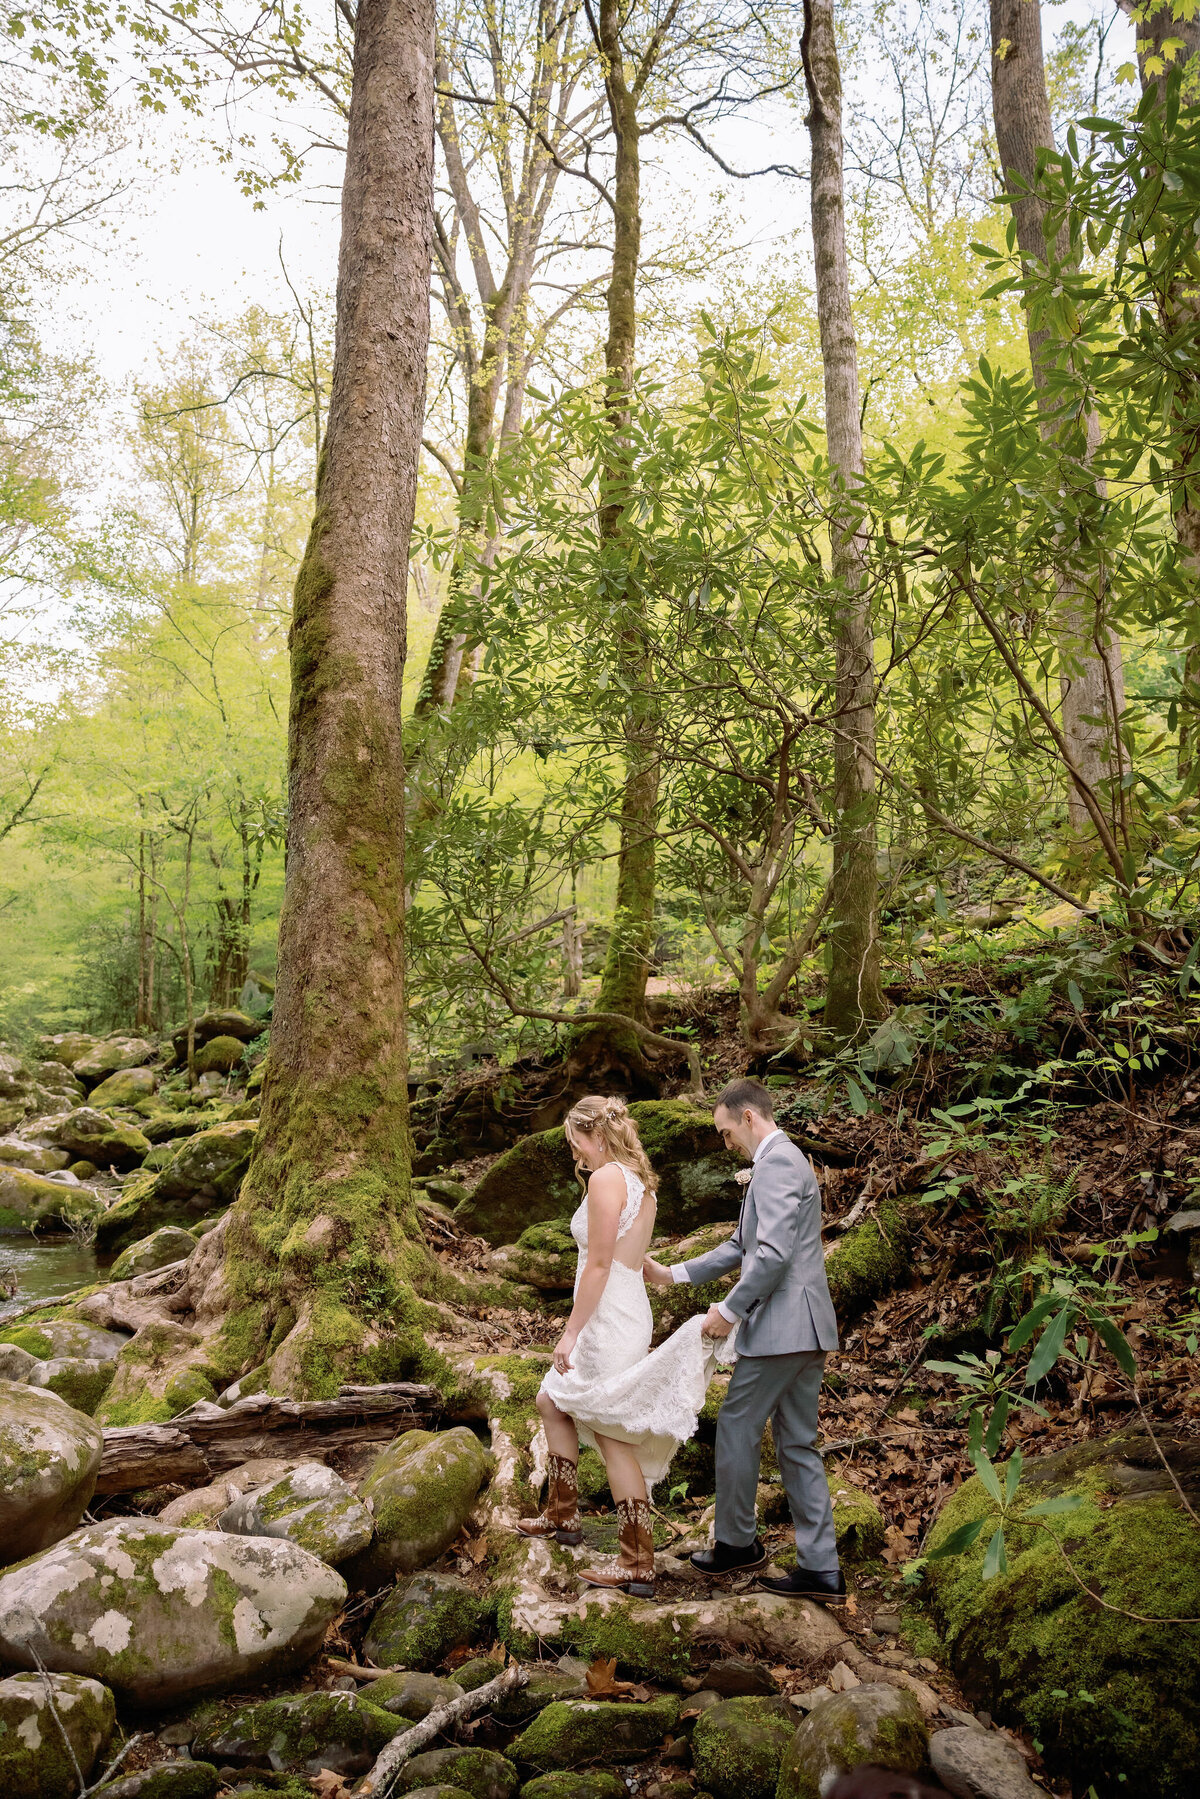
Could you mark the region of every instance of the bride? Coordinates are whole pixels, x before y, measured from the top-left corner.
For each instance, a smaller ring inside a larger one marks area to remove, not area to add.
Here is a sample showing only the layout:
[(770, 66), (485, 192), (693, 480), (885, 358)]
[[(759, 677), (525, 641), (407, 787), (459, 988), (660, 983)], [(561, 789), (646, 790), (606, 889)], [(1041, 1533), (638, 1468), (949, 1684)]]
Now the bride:
[[(579, 1578), (593, 1586), (620, 1589), (637, 1598), (654, 1596), (654, 1553), (649, 1497), (681, 1443), (694, 1433), (719, 1346), (701, 1335), (702, 1316), (691, 1318), (660, 1349), (650, 1352), (653, 1323), (641, 1268), (654, 1231), (656, 1180), (627, 1107), (621, 1099), (590, 1096), (579, 1101), (565, 1118), (565, 1131), (579, 1168), (590, 1170), (584, 1198), (570, 1222), (579, 1253), (573, 1307), (536, 1400), (550, 1452), (546, 1509), (536, 1518), (520, 1520), (518, 1529), (527, 1536), (553, 1537), (570, 1546), (583, 1541), (577, 1499), (577, 1466), (580, 1441), (600, 1450), (620, 1520), (618, 1556), (606, 1566), (584, 1570)], [(724, 1356), (732, 1341), (726, 1338), (719, 1347)]]

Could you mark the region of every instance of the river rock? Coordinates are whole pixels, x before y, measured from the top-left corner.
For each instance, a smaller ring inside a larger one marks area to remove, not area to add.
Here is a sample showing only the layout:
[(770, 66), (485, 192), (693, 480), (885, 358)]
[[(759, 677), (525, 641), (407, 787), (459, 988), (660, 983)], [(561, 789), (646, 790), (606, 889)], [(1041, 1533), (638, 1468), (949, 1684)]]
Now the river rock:
[(140, 1164), (150, 1147), (148, 1139), (134, 1127), (116, 1122), (105, 1113), (91, 1106), (77, 1107), (53, 1125), (53, 1141), (73, 1158), (86, 1158), (99, 1167), (131, 1168)]
[(504, 1671), (504, 1661), (495, 1657), (477, 1656), (455, 1667), (454, 1678), (467, 1692), (474, 1691), (496, 1677)]
[(513, 1799), (520, 1784), (517, 1770), (511, 1761), (495, 1751), (463, 1747), (450, 1747), (428, 1751), (411, 1759), (399, 1771), (395, 1790), (408, 1793), (427, 1786), (452, 1786), (470, 1795), (472, 1799)]
[(0, 1166), (21, 1168), (31, 1173), (44, 1175), (61, 1169), (67, 1166), (71, 1158), (66, 1152), (36, 1144), (18, 1136), (0, 1137)]
[(0, 1342), (0, 1381), (23, 1382), (27, 1380), (30, 1370), (38, 1365), (38, 1358), (17, 1344)]
[(598, 1763), (623, 1763), (644, 1758), (656, 1750), (673, 1729), (678, 1719), (679, 1700), (666, 1694), (647, 1703), (579, 1701), (555, 1702), (544, 1709), (511, 1746), (514, 1759), (543, 1771), (558, 1768), (573, 1768)]
[[(219, 1037), (230, 1037), (245, 1045), (262, 1034), (266, 1026), (263, 1018), (255, 1018), (237, 1009), (207, 1011), (195, 1020), (193, 1028), (194, 1046), (200, 1047)], [(171, 1034), (175, 1062), (182, 1064), (187, 1054), (187, 1027), (180, 1027)]]
[(0, 1789), (11, 1799), (77, 1799), (79, 1786), (72, 1758), (63, 1739), (64, 1730), (80, 1772), (88, 1780), (115, 1729), (115, 1707), (112, 1694), (97, 1681), (70, 1674), (18, 1673), (0, 1681)]
[(719, 1799), (773, 1799), (782, 1759), (796, 1731), (796, 1715), (785, 1698), (756, 1696), (731, 1698), (705, 1710), (697, 1720), (692, 1740), (693, 1764), (698, 1784)]
[(16, 1562), (47, 1548), (74, 1530), (94, 1491), (102, 1455), (103, 1435), (92, 1419), (66, 1405), (56, 1394), (22, 1384), (0, 1381), (0, 1565)]
[(113, 1381), (115, 1365), (112, 1360), (80, 1357), (58, 1357), (36, 1362), (26, 1377), (28, 1386), (45, 1389), (55, 1394), (69, 1406), (91, 1416)]
[(0, 1166), (0, 1229), (23, 1229), (35, 1235), (41, 1230), (61, 1228), (68, 1223), (83, 1223), (92, 1219), (101, 1220), (106, 1209), (91, 1188), (71, 1185), (6, 1164)]
[(372, 1516), (345, 1481), (330, 1468), (319, 1462), (308, 1460), (271, 1483), (236, 1497), (218, 1519), (219, 1530), (243, 1536), (285, 1538), (299, 1545), (334, 1567), (368, 1546), (375, 1532)]
[(247, 1165), (257, 1129), (255, 1120), (231, 1120), (209, 1127), (184, 1140), (169, 1163), (154, 1176), (132, 1186), (101, 1220), (96, 1243), (103, 1249), (123, 1249), (164, 1224), (189, 1225), (215, 1208), (227, 1204), (234, 1198)]
[(1012, 1741), (997, 1733), (969, 1727), (957, 1727), (935, 1733), (930, 1742), (930, 1762), (942, 1785), (957, 1799), (1042, 1799), (1044, 1792), (1030, 1777), (1024, 1757)]
[(110, 1271), (109, 1278), (114, 1281), (131, 1279), (188, 1258), (196, 1247), (196, 1238), (180, 1227), (169, 1225), (160, 1228), (123, 1251)]
[(254, 1489), (271, 1483), (300, 1465), (300, 1461), (281, 1458), (258, 1458), (241, 1465), (210, 1484), (190, 1491), (169, 1502), (157, 1516), (162, 1523), (200, 1528), (215, 1527), (217, 1519), (236, 1498)]
[(153, 1071), (146, 1068), (138, 1067), (119, 1070), (106, 1078), (91, 1091), (89, 1104), (93, 1107), (104, 1109), (136, 1105), (138, 1101), (148, 1098), (157, 1090), (157, 1077)]
[(417, 1723), (434, 1710), (464, 1695), (465, 1689), (456, 1681), (417, 1671), (386, 1674), (372, 1682), (366, 1695), (372, 1703), (394, 1715)]
[(552, 1702), (588, 1696), (584, 1675), (551, 1664), (544, 1666), (534, 1666), (525, 1685), (507, 1694), (492, 1707), (492, 1715), (506, 1728), (520, 1728), (528, 1723)]
[[(738, 1217), (743, 1189), (734, 1180), (739, 1164), (723, 1147), (713, 1127), (711, 1113), (681, 1099), (635, 1102), (630, 1108), (646, 1151), (658, 1177), (658, 1228), (665, 1234), (683, 1234), (704, 1224)], [(574, 1172), (574, 1159), (561, 1128), (526, 1136), (498, 1158), (466, 1201), (455, 1210), (461, 1227), (495, 1244), (514, 1243), (529, 1226), (553, 1219), (568, 1219), (579, 1203), (579, 1184)]]
[(73, 1319), (36, 1319), (16, 1326), (21, 1344), (43, 1359), (74, 1357), (113, 1361), (130, 1340), (129, 1336), (107, 1330)]
[(95, 1047), (97, 1040), (93, 1035), (81, 1032), (66, 1032), (42, 1036), (35, 1040), (34, 1048), (39, 1057), (72, 1069), (75, 1063)]
[(363, 1646), (366, 1657), (377, 1666), (430, 1669), (440, 1663), (453, 1648), (479, 1639), (495, 1608), (454, 1575), (427, 1571), (395, 1587), (386, 1597), (369, 1625)]
[[(1006, 1522), (1007, 1572), (995, 1581), (979, 1578), (994, 1508), (976, 1475), (945, 1503), (929, 1536), (928, 1549), (939, 1549), (953, 1531), (979, 1519), (984, 1527), (968, 1552), (927, 1562), (925, 1578), (954, 1670), (971, 1702), (1041, 1741), (1048, 1769), (1068, 1774), (1076, 1790), (1130, 1790), (1154, 1799), (1193, 1789), (1200, 1750), (1200, 1625), (1165, 1628), (1127, 1615), (1200, 1617), (1200, 1531), (1185, 1511), (1158, 1453), (1165, 1454), (1193, 1509), (1200, 1509), (1200, 1442), (1157, 1426), (1157, 1446), (1138, 1428), (1038, 1457), (1027, 1457), (1010, 1522)], [(1025, 1507), (1068, 1498), (1076, 1507), (1041, 1519), (1039, 1528), (1020, 1524)], [(1097, 1613), (1089, 1588), (1118, 1610)], [(1070, 1557), (1075, 1573), (1064, 1564), (1060, 1543)]]
[(115, 1426), (170, 1419), (200, 1401), (213, 1402), (216, 1396), (207, 1350), (200, 1334), (176, 1323), (155, 1319), (143, 1325), (126, 1344), (118, 1357), (113, 1381), (96, 1414), (103, 1424)]
[(704, 1687), (726, 1698), (771, 1696), (779, 1694), (779, 1685), (769, 1669), (759, 1662), (747, 1659), (727, 1657), (713, 1662), (704, 1673)]
[(522, 1786), (519, 1799), (627, 1799), (627, 1789), (620, 1777), (601, 1769), (575, 1771), (561, 1770), (537, 1776)]
[(141, 1066), (154, 1059), (156, 1045), (144, 1039), (117, 1036), (98, 1041), (72, 1064), (72, 1072), (86, 1087), (91, 1088), (116, 1071)]
[(377, 1582), (397, 1573), (409, 1573), (440, 1556), (455, 1539), (473, 1509), (489, 1465), (483, 1446), (468, 1428), (461, 1426), (436, 1434), (418, 1431), (404, 1433), (380, 1452), (359, 1487), (360, 1498), (371, 1505), (375, 1517), (376, 1542), (352, 1567), (349, 1574), (355, 1585)]
[(781, 1761), (777, 1790), (778, 1799), (820, 1799), (835, 1779), (866, 1763), (899, 1772), (916, 1773), (927, 1763), (928, 1735), (917, 1700), (908, 1690), (871, 1682), (834, 1696), (811, 1711), (799, 1726)]
[(344, 1604), (347, 1588), (340, 1576), (296, 1545), (270, 1538), (244, 1539), (206, 1531), (166, 1528), (157, 1520), (118, 1518), (82, 1530), (0, 1578), (0, 1659), (21, 1667), (41, 1661), (47, 1668), (93, 1675), (135, 1706), (154, 1708), (257, 1680), (275, 1679), (305, 1663), (319, 1650), (326, 1628)]
[(187, 1760), (160, 1762), (138, 1772), (119, 1777), (96, 1791), (93, 1799), (212, 1799), (223, 1784), (218, 1769), (210, 1763)]
[(211, 1039), (195, 1053), (194, 1063), (196, 1072), (200, 1076), (213, 1073), (227, 1075), (242, 1061), (244, 1054), (244, 1044), (234, 1036), (222, 1035)]
[(565, 1221), (552, 1220), (526, 1228), (514, 1244), (504, 1244), (492, 1251), (488, 1258), (488, 1265), (492, 1272), (503, 1279), (525, 1283), (544, 1291), (570, 1291), (573, 1287), (578, 1257), (577, 1247)]
[(366, 1772), (385, 1745), (405, 1727), (400, 1719), (378, 1707), (361, 1695), (344, 1692), (317, 1691), (298, 1695), (288, 1695), (245, 1706), (199, 1734), (191, 1744), (194, 1757), (236, 1767), (263, 1766), (277, 1771), (315, 1775), (325, 1768), (349, 1777)]
[(8, 1051), (0, 1049), (0, 1100), (18, 1102), (22, 1106), (33, 1085), (32, 1071), (26, 1066), (20, 1057)]

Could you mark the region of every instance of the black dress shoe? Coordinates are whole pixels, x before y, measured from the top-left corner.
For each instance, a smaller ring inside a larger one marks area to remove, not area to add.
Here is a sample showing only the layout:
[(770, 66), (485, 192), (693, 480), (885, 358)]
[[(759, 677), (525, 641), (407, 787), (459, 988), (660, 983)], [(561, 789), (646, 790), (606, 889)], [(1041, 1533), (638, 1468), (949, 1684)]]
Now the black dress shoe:
[(718, 1541), (711, 1548), (691, 1554), (690, 1562), (699, 1571), (707, 1575), (721, 1575), (755, 1569), (764, 1565), (768, 1558), (763, 1544), (756, 1538), (750, 1546), (738, 1548)]
[(796, 1567), (782, 1578), (760, 1577), (759, 1585), (769, 1591), (783, 1595), (804, 1598), (823, 1603), (843, 1603), (846, 1597), (846, 1584), (840, 1569), (829, 1571), (816, 1571)]

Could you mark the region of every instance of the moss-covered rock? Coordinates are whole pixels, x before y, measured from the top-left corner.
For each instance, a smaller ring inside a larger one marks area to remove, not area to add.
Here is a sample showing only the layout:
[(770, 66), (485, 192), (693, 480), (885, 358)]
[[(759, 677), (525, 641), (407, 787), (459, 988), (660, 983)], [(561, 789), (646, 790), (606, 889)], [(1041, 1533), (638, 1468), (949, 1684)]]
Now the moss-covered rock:
[(36, 1666), (98, 1678), (133, 1705), (152, 1708), (259, 1679), (277, 1678), (300, 1666), (319, 1650), (326, 1628), (345, 1602), (346, 1584), (334, 1571), (291, 1543), (167, 1527), (155, 1520), (119, 1518), (85, 1529), (0, 1575), (0, 1660), (15, 1668)]
[(472, 1658), (454, 1669), (454, 1680), (466, 1691), (474, 1691), (502, 1673), (505, 1665), (502, 1660), (492, 1657), (481, 1656)]
[(30, 1372), (38, 1363), (39, 1358), (13, 1343), (0, 1342), (0, 1381), (25, 1382)]
[(273, 1458), (256, 1458), (241, 1465), (207, 1486), (191, 1490), (170, 1501), (158, 1515), (160, 1522), (170, 1525), (181, 1525), (199, 1529), (215, 1528), (216, 1520), (237, 1497), (278, 1479), (299, 1465), (299, 1459)]
[(240, 1535), (285, 1538), (296, 1543), (333, 1567), (368, 1547), (375, 1531), (371, 1514), (337, 1472), (319, 1462), (304, 1462), (273, 1482), (236, 1497), (218, 1519), (218, 1529)]
[(140, 1067), (120, 1070), (109, 1076), (93, 1089), (90, 1095), (90, 1106), (106, 1110), (120, 1107), (132, 1106), (154, 1094), (157, 1086), (157, 1077), (152, 1070)]
[[(882, 1553), (887, 1522), (873, 1496), (844, 1477), (837, 1468), (826, 1463), (825, 1473), (830, 1495), (839, 1558), (844, 1562), (859, 1563), (875, 1559)], [(783, 1487), (775, 1484), (763, 1484), (759, 1490), (759, 1512), (767, 1524), (788, 1523), (791, 1514)], [(781, 1567), (794, 1566), (794, 1549), (789, 1546), (777, 1553), (776, 1559)]]
[(91, 1105), (75, 1109), (53, 1124), (52, 1133), (54, 1142), (73, 1159), (84, 1158), (101, 1168), (131, 1169), (140, 1165), (150, 1147), (149, 1141), (139, 1129), (116, 1121)]
[[(115, 1707), (112, 1694), (99, 1682), (69, 1674), (20, 1673), (0, 1681), (0, 1789), (11, 1799), (77, 1799), (79, 1785), (74, 1763), (86, 1779), (90, 1777), (115, 1728)], [(71, 1749), (63, 1741), (64, 1730)]]
[[(993, 1509), (976, 1476), (945, 1504), (928, 1542), (933, 1551), (956, 1529), (980, 1517), (988, 1522), (968, 1554), (926, 1563), (934, 1613), (943, 1629), (953, 1666), (972, 1699), (1039, 1738), (1049, 1767), (1067, 1771), (1080, 1790), (1093, 1785), (1101, 1798), (1135, 1790), (1146, 1799), (1182, 1799), (1195, 1791), (1200, 1758), (1200, 1624), (1149, 1624), (1094, 1605), (1086, 1587), (1120, 1610), (1165, 1619), (1200, 1617), (1200, 1532), (1183, 1510), (1153, 1447), (1142, 1433), (1129, 1432), (1027, 1462), (1018, 1500), (1019, 1512), (1048, 1499), (1073, 1495), (1079, 1508), (1006, 1530), (1008, 1572), (984, 1583), (979, 1576)], [(1193, 1442), (1162, 1444), (1195, 1507), (1200, 1499), (1200, 1454)], [(1059, 1544), (1078, 1574), (1077, 1581), (1064, 1561)]]
[(627, 1799), (627, 1790), (621, 1778), (600, 1768), (583, 1771), (560, 1770), (537, 1776), (522, 1785), (519, 1799)]
[(621, 1763), (643, 1758), (654, 1752), (671, 1732), (678, 1718), (679, 1702), (674, 1696), (666, 1695), (646, 1703), (579, 1701), (555, 1702), (545, 1708), (510, 1746), (516, 1761), (543, 1771), (581, 1767), (594, 1763)]
[(113, 1036), (92, 1043), (71, 1065), (73, 1074), (87, 1087), (91, 1088), (116, 1071), (145, 1065), (154, 1059), (155, 1045), (148, 1040), (121, 1036)]
[[(665, 1233), (684, 1233), (716, 1220), (737, 1218), (742, 1192), (733, 1178), (739, 1164), (720, 1144), (709, 1113), (683, 1100), (637, 1102), (629, 1108), (658, 1179), (658, 1229)], [(455, 1215), (462, 1227), (497, 1244), (515, 1242), (530, 1225), (569, 1217), (579, 1202), (581, 1191), (563, 1129), (531, 1134), (499, 1157)]]
[(53, 1061), (66, 1068), (73, 1069), (75, 1063), (92, 1050), (97, 1044), (97, 1038), (89, 1033), (72, 1031), (40, 1036), (34, 1042), (35, 1053), (42, 1059)]
[(131, 1245), (120, 1255), (110, 1271), (110, 1278), (115, 1281), (126, 1280), (157, 1270), (189, 1257), (196, 1246), (196, 1239), (181, 1227), (168, 1225), (154, 1231), (148, 1236)]
[(238, 1767), (267, 1766), (279, 1772), (302, 1772), (313, 1776), (326, 1768), (347, 1776), (366, 1772), (386, 1744), (405, 1727), (402, 1721), (359, 1694), (322, 1691), (283, 1696), (240, 1708), (194, 1739), (193, 1753), (218, 1764)]
[(26, 1378), (28, 1386), (46, 1389), (55, 1394), (73, 1409), (91, 1416), (111, 1384), (115, 1374), (115, 1364), (111, 1359), (79, 1358), (67, 1357), (38, 1361), (30, 1370)]
[(578, 1252), (568, 1225), (562, 1219), (529, 1226), (513, 1244), (505, 1244), (493, 1251), (489, 1259), (490, 1270), (504, 1279), (523, 1282), (544, 1291), (569, 1291), (573, 1288)]
[(113, 1381), (96, 1411), (101, 1423), (111, 1426), (167, 1421), (199, 1400), (215, 1401), (216, 1388), (204, 1345), (198, 1334), (174, 1323), (156, 1322), (143, 1326), (125, 1345), (117, 1357)]
[[(256, 1018), (236, 1008), (222, 1010), (208, 1010), (195, 1019), (193, 1026), (193, 1044), (201, 1048), (216, 1039), (224, 1037), (237, 1040), (240, 1048), (260, 1036), (266, 1027), (262, 1018)], [(181, 1025), (172, 1031), (172, 1043), (175, 1060), (180, 1066), (185, 1062), (187, 1050), (187, 1028)]]
[(195, 1069), (198, 1074), (214, 1072), (228, 1074), (242, 1061), (244, 1054), (244, 1044), (233, 1036), (220, 1035), (209, 1040), (195, 1055)]
[(126, 1335), (71, 1319), (37, 1319), (26, 1320), (0, 1331), (0, 1342), (16, 1343), (40, 1359), (59, 1357), (76, 1357), (113, 1360), (131, 1339)]
[(51, 1546), (74, 1530), (93, 1494), (102, 1456), (103, 1434), (90, 1418), (65, 1404), (56, 1394), (20, 1383), (0, 1382), (0, 1564), (17, 1562)]
[(874, 1216), (853, 1227), (834, 1247), (824, 1266), (837, 1317), (843, 1321), (861, 1312), (867, 1305), (908, 1276), (911, 1263), (911, 1245), (914, 1234), (926, 1217), (926, 1211), (917, 1201), (898, 1199), (882, 1203)]
[(163, 1762), (139, 1772), (121, 1777), (97, 1789), (94, 1799), (213, 1799), (222, 1784), (218, 1769), (209, 1762), (188, 1760)]
[(37, 1144), (16, 1136), (10, 1137), (0, 1137), (0, 1166), (21, 1168), (30, 1173), (43, 1174), (59, 1171), (68, 1165), (69, 1157), (65, 1151)]
[(692, 1742), (694, 1771), (699, 1785), (719, 1799), (773, 1799), (782, 1758), (796, 1731), (796, 1714), (787, 1700), (778, 1697), (733, 1697), (705, 1710), (696, 1721)]
[(450, 1786), (469, 1794), (471, 1799), (513, 1799), (520, 1783), (516, 1768), (510, 1760), (494, 1751), (461, 1747), (451, 1747), (428, 1751), (411, 1759), (400, 1770), (394, 1790), (407, 1793), (428, 1786)]
[(488, 1459), (482, 1445), (470, 1430), (463, 1426), (437, 1434), (408, 1432), (388, 1445), (374, 1461), (360, 1487), (360, 1497), (373, 1508), (376, 1534), (374, 1545), (348, 1566), (348, 1577), (356, 1584), (368, 1585), (399, 1573), (410, 1573), (439, 1556), (453, 1542), (472, 1511), (488, 1470)]
[(190, 1225), (219, 1205), (227, 1205), (235, 1196), (250, 1155), (258, 1125), (252, 1119), (217, 1123), (184, 1140), (167, 1166), (145, 1182), (131, 1187), (101, 1221), (97, 1236), (98, 1247), (109, 1250), (123, 1249), (164, 1224)]
[(419, 1721), (438, 1708), (464, 1695), (466, 1689), (457, 1681), (418, 1671), (387, 1673), (372, 1682), (365, 1695), (372, 1703), (394, 1715), (414, 1722)]
[(493, 1716), (506, 1728), (518, 1728), (527, 1724), (550, 1704), (559, 1701), (587, 1696), (586, 1683), (582, 1675), (551, 1665), (532, 1667), (525, 1685), (507, 1694), (492, 1709)]
[(455, 1575), (424, 1572), (396, 1587), (385, 1599), (373, 1617), (363, 1644), (366, 1657), (377, 1666), (429, 1669), (437, 1666), (453, 1648), (478, 1642), (494, 1618), (494, 1602), (477, 1594)]
[(918, 1703), (911, 1692), (879, 1683), (870, 1683), (825, 1700), (803, 1719), (782, 1758), (777, 1789), (778, 1799), (820, 1799), (837, 1777), (869, 1763), (898, 1772), (917, 1773), (927, 1763), (928, 1735)]
[(55, 1181), (8, 1164), (0, 1165), (0, 1230), (23, 1230), (33, 1234), (104, 1219), (104, 1205), (90, 1188)]

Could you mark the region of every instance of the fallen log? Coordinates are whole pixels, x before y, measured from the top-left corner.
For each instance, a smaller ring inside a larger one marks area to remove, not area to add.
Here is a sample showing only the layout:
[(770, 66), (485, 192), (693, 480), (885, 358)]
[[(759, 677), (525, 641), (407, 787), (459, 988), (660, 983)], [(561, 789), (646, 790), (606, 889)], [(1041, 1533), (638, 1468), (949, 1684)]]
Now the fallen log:
[(168, 1424), (116, 1427), (104, 1430), (104, 1447), (96, 1494), (109, 1495), (151, 1486), (176, 1483), (197, 1484), (259, 1457), (324, 1459), (336, 1449), (389, 1440), (405, 1430), (430, 1424), (441, 1410), (441, 1396), (434, 1387), (418, 1383), (399, 1382), (373, 1387), (344, 1387), (334, 1399), (300, 1402), (263, 1394), (252, 1395), (223, 1410), (205, 1408), (207, 1415), (182, 1414)]
[(384, 1799), (402, 1765), (441, 1734), (469, 1717), (485, 1710), (508, 1693), (526, 1684), (529, 1677), (527, 1670), (514, 1662), (494, 1679), (433, 1711), (410, 1729), (397, 1735), (386, 1745), (356, 1790), (361, 1799), (371, 1795)]

